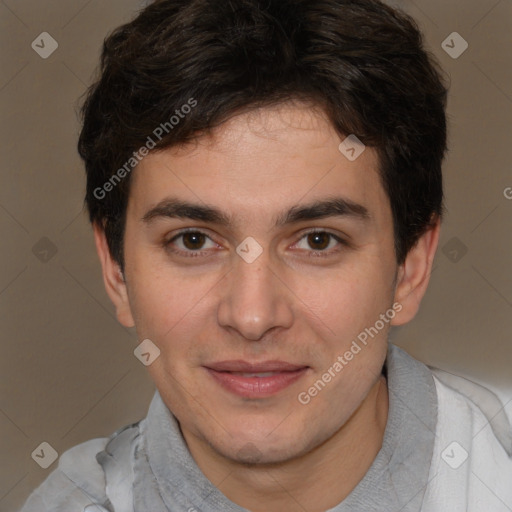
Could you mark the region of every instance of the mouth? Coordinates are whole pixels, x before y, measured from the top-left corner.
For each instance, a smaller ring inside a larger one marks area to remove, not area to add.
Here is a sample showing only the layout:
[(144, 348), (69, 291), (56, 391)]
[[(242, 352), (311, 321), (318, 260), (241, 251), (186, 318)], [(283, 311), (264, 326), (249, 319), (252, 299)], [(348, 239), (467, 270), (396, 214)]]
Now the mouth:
[(270, 361), (259, 363), (251, 363), (244, 361), (225, 361), (204, 366), (214, 381), (227, 391), (244, 398), (265, 398), (276, 394), (290, 386), (305, 375), (309, 368), (308, 366), (301, 366), (279, 361)]

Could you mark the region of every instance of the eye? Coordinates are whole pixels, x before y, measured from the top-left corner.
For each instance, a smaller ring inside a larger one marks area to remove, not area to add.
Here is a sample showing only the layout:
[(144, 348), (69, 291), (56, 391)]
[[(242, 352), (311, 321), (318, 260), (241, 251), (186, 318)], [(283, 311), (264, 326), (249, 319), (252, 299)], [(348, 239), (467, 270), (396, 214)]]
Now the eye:
[[(347, 245), (345, 241), (338, 236), (326, 231), (317, 230), (311, 231), (303, 235), (299, 241), (295, 245), (296, 248), (307, 251), (312, 253), (312, 255), (326, 256), (334, 252), (337, 252), (335, 248), (340, 245)], [(327, 253), (325, 254), (319, 254), (321, 253)]]
[(197, 230), (187, 230), (179, 233), (166, 242), (165, 243), (166, 248), (172, 252), (185, 255), (186, 256), (198, 256), (202, 254), (201, 251), (217, 248), (218, 246), (209, 236), (202, 232)]
[[(196, 229), (189, 229), (180, 232), (164, 243), (165, 249), (180, 256), (191, 257), (207, 256), (211, 250), (221, 247), (215, 242), (205, 233)], [(348, 246), (347, 242), (338, 236), (325, 230), (315, 230), (304, 234), (294, 246), (294, 248), (307, 252), (309, 256), (326, 257), (332, 255), (340, 250), (339, 246)]]

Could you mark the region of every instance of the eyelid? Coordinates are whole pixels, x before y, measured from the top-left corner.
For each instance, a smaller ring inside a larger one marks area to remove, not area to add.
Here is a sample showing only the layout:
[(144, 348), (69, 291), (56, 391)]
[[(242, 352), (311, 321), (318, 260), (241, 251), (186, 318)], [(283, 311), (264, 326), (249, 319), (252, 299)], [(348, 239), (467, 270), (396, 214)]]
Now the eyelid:
[(204, 254), (204, 253), (208, 253), (211, 249), (199, 249), (195, 251), (191, 250), (185, 251), (181, 249), (177, 249), (171, 248), (173, 242), (177, 239), (188, 233), (197, 233), (203, 235), (216, 245), (219, 245), (207, 232), (202, 229), (198, 228), (184, 228), (170, 237), (166, 237), (163, 241), (163, 246), (168, 250), (176, 254), (181, 255), (185, 254), (189, 257), (200, 256)]
[(183, 235), (189, 233), (198, 233), (203, 235), (209, 238), (213, 241), (212, 237), (209, 235), (207, 231), (202, 228), (192, 228), (188, 227), (190, 228), (184, 228), (178, 231), (177, 233), (173, 234), (171, 238), (168, 238), (167, 242), (170, 242)]
[[(303, 232), (302, 233), (299, 238), (293, 245), (296, 245), (306, 237), (312, 234), (319, 233), (326, 234), (336, 241), (338, 245), (350, 248), (351, 246), (350, 242), (344, 237), (337, 234), (326, 228), (313, 228)], [(326, 250), (307, 250), (306, 252), (311, 255), (322, 256), (327, 257), (336, 253), (341, 249), (337, 248)]]

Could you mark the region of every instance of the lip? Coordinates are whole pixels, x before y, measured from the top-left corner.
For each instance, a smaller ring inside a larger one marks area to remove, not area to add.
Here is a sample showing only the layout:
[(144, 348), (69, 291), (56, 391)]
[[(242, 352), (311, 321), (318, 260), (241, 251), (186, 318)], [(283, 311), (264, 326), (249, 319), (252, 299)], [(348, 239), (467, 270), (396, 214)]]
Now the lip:
[(277, 360), (272, 360), (261, 362), (253, 362), (253, 363), (242, 360), (227, 360), (225, 361), (217, 362), (206, 365), (205, 366), (210, 369), (221, 372), (241, 372), (250, 373), (273, 372), (284, 372), (296, 370), (307, 367), (303, 365), (297, 365)]
[[(308, 370), (308, 366), (302, 366), (280, 361), (269, 361), (257, 363), (253, 363), (240, 360), (235, 360), (231, 361), (224, 361), (210, 364), (205, 367), (214, 380), (225, 389), (239, 396), (246, 398), (264, 398), (274, 395), (288, 387), (302, 377)], [(272, 373), (272, 375), (264, 376), (249, 376), (241, 374), (258, 374)]]

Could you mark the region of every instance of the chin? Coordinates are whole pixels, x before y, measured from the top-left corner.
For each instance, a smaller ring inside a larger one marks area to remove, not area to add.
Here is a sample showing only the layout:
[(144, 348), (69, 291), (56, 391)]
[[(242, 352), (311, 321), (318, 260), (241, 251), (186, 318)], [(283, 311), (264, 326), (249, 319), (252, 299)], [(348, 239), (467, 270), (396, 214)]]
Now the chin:
[(230, 446), (228, 449), (229, 453), (222, 453), (225, 457), (234, 461), (240, 464), (255, 465), (253, 464), (264, 465), (280, 464), (295, 458), (301, 455), (302, 451), (298, 451), (296, 442), (291, 442), (287, 440), (280, 445), (270, 446), (266, 443), (262, 442), (253, 442), (249, 441), (244, 443), (237, 444), (237, 449)]
[(308, 434), (298, 431), (281, 429), (278, 435), (276, 431), (276, 423), (272, 421), (273, 427), (267, 426), (263, 429), (257, 430), (252, 427), (250, 431), (243, 431), (236, 433), (232, 431), (228, 434), (224, 431), (221, 439), (216, 440), (207, 439), (207, 441), (215, 451), (224, 457), (238, 463), (245, 464), (273, 464), (282, 463), (306, 453), (309, 447), (315, 444), (313, 439), (308, 442), (305, 438)]

